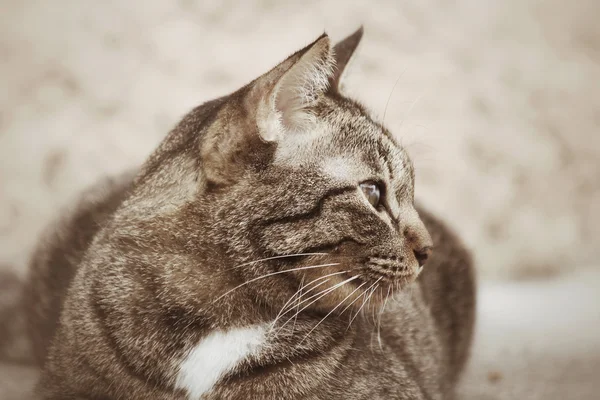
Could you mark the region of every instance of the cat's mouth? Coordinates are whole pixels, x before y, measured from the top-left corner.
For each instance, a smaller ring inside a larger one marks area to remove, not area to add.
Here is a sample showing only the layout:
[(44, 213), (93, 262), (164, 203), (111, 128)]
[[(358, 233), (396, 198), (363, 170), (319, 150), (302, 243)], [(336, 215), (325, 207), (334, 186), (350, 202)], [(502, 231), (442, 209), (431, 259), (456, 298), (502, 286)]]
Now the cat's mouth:
[(333, 251), (325, 252), (312, 251), (286, 256), (277, 256), (279, 261), (284, 261), (281, 271), (297, 270), (296, 276), (298, 287), (296, 297), (301, 298), (298, 302), (303, 307), (320, 309), (327, 312), (334, 310), (338, 312), (344, 310), (346, 314), (351, 311), (355, 312), (362, 307), (371, 307), (380, 306), (396, 293), (397, 293), (416, 280), (422, 269), (416, 262), (412, 265), (401, 257), (376, 254), (369, 256), (353, 256), (338, 248)]
[[(411, 268), (391, 260), (376, 259), (372, 258), (363, 262), (357, 268), (342, 269), (327, 275), (334, 275), (322, 291), (330, 291), (329, 295), (323, 297), (321, 306), (330, 311), (338, 311), (342, 314), (349, 312), (356, 313), (362, 308), (380, 307), (396, 294), (415, 281), (422, 269), (417, 265)], [(326, 279), (324, 274), (321, 279)]]

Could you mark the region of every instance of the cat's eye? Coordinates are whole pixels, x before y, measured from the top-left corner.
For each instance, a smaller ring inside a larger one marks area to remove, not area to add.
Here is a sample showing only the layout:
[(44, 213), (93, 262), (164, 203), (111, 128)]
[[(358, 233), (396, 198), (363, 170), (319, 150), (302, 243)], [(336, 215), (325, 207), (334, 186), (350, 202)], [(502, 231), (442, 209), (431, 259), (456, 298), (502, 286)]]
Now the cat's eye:
[(366, 181), (359, 185), (361, 190), (370, 204), (376, 209), (379, 207), (381, 199), (381, 193), (382, 191), (379, 184), (373, 181)]

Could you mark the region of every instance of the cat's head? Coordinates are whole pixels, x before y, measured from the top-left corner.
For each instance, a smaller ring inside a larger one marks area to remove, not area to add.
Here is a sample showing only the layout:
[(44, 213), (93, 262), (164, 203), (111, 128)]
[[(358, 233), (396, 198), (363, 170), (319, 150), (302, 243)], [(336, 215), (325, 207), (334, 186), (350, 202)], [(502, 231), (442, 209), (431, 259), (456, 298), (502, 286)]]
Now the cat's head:
[(186, 208), (184, 221), (190, 233), (198, 223), (203, 227), (190, 241), (198, 240), (198, 252), (205, 252), (228, 277), (228, 283), (215, 296), (223, 295), (244, 282), (253, 281), (235, 290), (251, 290), (264, 301), (289, 299), (301, 285), (325, 296), (310, 306), (331, 309), (339, 304), (358, 308), (368, 295), (381, 299), (394, 287), (402, 287), (416, 279), (431, 250), (432, 241), (414, 206), (414, 169), (407, 153), (386, 128), (374, 121), (360, 104), (343, 96), (340, 90), (341, 78), (362, 36), (362, 29), (331, 48), (329, 37), (325, 34), (237, 92), (199, 107), (186, 116), (146, 165), (138, 185), (147, 205), (171, 214)]

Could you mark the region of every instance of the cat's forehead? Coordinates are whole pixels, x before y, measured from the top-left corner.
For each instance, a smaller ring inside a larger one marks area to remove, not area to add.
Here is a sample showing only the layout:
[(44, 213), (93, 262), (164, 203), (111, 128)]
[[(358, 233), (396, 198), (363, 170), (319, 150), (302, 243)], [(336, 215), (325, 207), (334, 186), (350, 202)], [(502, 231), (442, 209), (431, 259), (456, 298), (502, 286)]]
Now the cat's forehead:
[(396, 142), (388, 131), (380, 124), (375, 122), (361, 106), (351, 101), (344, 99), (328, 98), (314, 108), (314, 123), (309, 131), (293, 133), (276, 151), (276, 163), (292, 167), (307, 166), (318, 169), (323, 173), (337, 180), (349, 181), (360, 179), (384, 178), (400, 185), (411, 184), (414, 178), (413, 166), (405, 150)]

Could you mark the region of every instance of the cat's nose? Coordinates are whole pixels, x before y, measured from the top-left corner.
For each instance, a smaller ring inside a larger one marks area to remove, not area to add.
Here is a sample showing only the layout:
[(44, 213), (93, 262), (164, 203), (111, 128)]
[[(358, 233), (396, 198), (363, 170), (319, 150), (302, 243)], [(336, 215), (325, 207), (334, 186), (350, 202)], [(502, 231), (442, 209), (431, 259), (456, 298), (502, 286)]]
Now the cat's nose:
[(424, 265), (432, 253), (433, 247), (433, 241), (427, 229), (414, 208), (411, 213), (407, 213), (407, 223), (404, 229), (404, 236), (409, 252), (411, 249), (420, 267)]
[(423, 266), (426, 262), (432, 252), (432, 248), (431, 246), (427, 246), (416, 250), (413, 250), (416, 259), (417, 259), (419, 266)]
[(433, 249), (433, 243), (431, 237), (428, 232), (423, 223), (419, 221), (420, 223), (415, 225), (417, 226), (408, 232), (407, 238), (409, 242), (409, 245), (412, 250), (415, 257), (420, 267), (424, 265), (432, 253)]

